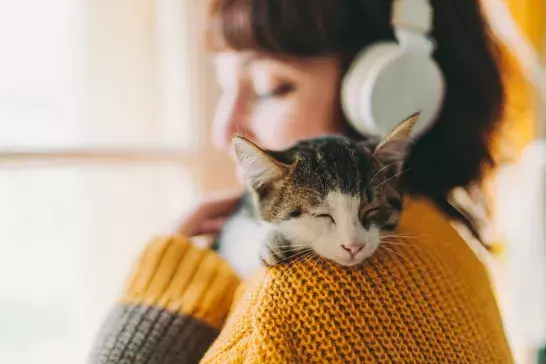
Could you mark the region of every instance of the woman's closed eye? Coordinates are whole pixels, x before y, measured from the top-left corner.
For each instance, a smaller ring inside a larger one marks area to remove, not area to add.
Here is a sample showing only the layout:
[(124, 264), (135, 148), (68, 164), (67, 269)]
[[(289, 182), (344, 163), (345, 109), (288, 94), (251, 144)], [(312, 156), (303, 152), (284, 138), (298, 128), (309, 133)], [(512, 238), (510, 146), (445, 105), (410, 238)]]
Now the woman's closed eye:
[(295, 87), (293, 83), (285, 82), (269, 90), (263, 91), (256, 91), (256, 95), (259, 99), (263, 99), (278, 98), (283, 97), (295, 91)]
[(327, 214), (318, 214), (314, 216), (318, 218), (326, 219), (330, 220), (333, 224), (335, 224), (335, 220), (334, 219), (331, 215)]

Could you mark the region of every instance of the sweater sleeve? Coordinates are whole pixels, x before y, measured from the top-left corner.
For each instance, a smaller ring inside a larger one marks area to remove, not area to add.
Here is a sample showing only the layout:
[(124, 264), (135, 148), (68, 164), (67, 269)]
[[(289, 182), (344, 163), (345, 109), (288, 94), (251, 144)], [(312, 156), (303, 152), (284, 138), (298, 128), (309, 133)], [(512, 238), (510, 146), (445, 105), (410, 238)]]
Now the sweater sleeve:
[(95, 364), (132, 363), (197, 363), (216, 337), (229, 311), (239, 280), (234, 272), (225, 261), (212, 251), (198, 248), (182, 237), (158, 237), (145, 248), (128, 280), (122, 296), (108, 316), (94, 344), (89, 363)]

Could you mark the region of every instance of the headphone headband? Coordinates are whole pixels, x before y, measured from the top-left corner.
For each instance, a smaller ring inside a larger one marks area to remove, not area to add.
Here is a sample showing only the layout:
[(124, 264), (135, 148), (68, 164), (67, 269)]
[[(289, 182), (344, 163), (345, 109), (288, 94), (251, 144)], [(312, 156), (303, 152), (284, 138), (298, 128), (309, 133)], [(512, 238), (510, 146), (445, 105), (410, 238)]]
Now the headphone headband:
[(380, 41), (366, 47), (356, 57), (344, 78), (342, 86), (342, 106), (349, 122), (363, 135), (377, 134), (385, 135), (409, 115), (419, 112), (420, 116), (414, 130), (414, 136), (419, 135), (430, 127), (441, 109), (445, 92), (444, 80), (440, 67), (432, 56), (435, 46), (434, 40), (431, 36), (433, 24), (433, 10), (428, 0), (394, 0), (391, 16), (391, 21), (397, 42)]
[(432, 8), (428, 0), (395, 0), (392, 13), (392, 26), (396, 29), (406, 29), (411, 31), (420, 33), (424, 35), (428, 35), (432, 29), (433, 23), (433, 13)]

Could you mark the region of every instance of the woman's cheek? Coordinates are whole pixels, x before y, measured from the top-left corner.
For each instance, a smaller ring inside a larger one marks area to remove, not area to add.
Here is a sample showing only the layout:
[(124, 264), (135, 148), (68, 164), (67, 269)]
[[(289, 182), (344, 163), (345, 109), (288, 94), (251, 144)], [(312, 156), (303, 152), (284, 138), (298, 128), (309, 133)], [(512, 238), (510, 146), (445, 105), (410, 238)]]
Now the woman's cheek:
[(298, 140), (294, 133), (298, 128), (298, 122), (293, 111), (288, 108), (279, 106), (275, 107), (272, 106), (268, 108), (263, 108), (258, 112), (254, 114), (253, 133), (256, 138), (256, 142), (266, 149), (278, 150), (286, 148)]

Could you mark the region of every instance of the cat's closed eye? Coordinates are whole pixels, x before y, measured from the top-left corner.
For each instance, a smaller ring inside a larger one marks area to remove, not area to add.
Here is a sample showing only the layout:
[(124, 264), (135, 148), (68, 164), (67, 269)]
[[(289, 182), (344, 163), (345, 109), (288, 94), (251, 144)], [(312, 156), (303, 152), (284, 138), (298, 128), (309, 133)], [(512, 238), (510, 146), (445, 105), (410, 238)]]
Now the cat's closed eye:
[(298, 208), (297, 208), (293, 210), (292, 210), (290, 214), (288, 215), (292, 218), (296, 218), (301, 216), (302, 214), (302, 210)]
[(335, 220), (334, 219), (331, 215), (327, 214), (317, 214), (319, 215), (315, 215), (315, 217), (320, 218), (328, 219), (334, 224), (335, 224)]
[(365, 211), (362, 215), (361, 220), (363, 224), (365, 227), (370, 224), (370, 220), (372, 220), (381, 210), (381, 208), (380, 207), (376, 207)]

